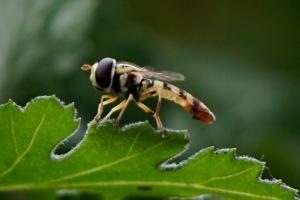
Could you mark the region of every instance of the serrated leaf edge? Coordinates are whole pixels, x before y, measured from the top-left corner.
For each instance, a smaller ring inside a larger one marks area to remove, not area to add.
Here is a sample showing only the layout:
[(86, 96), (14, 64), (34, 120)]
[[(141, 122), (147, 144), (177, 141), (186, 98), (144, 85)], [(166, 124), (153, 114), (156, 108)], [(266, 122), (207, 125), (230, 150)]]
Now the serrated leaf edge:
[[(49, 104), (49, 102), (46, 107), (42, 116), (42, 118), (38, 124), (27, 147), (20, 155), (18, 153), (18, 155), (14, 162), (10, 166), (0, 173), (0, 178), (4, 177), (5, 176), (15, 169), (22, 160), (30, 150), (35, 141), (35, 139), (44, 121), (45, 117)], [(60, 105), (65, 109), (73, 108), (74, 112), (74, 122), (78, 122), (82, 119), (75, 117), (77, 116), (77, 112), (73, 103), (67, 105), (62, 101), (54, 95), (50, 95), (52, 96), (40, 96), (36, 97), (31, 100), (23, 107), (22, 107), (18, 105), (11, 99), (9, 99), (9, 100), (6, 104), (0, 105), (0, 108), (7, 106), (10, 104), (15, 107), (21, 112), (24, 113), (29, 106), (33, 103), (41, 99), (53, 99)], [(71, 135), (76, 133), (76, 130), (75, 130)]]
[[(226, 189), (216, 188), (203, 185), (195, 184), (185, 184), (178, 182), (170, 182), (164, 181), (156, 182), (126, 181), (116, 181), (112, 182), (98, 182), (88, 183), (72, 184), (72, 187), (81, 187), (84, 185), (86, 186), (90, 184), (94, 186), (98, 185), (99, 186), (126, 185), (158, 185), (163, 186), (188, 187), (193, 187), (196, 189), (204, 189), (222, 192), (227, 193), (230, 191), (230, 193), (239, 195), (240, 194), (251, 197), (256, 197), (266, 199), (279, 199), (277, 198), (271, 197), (242, 192), (237, 191), (233, 191)], [(171, 158), (167, 160), (160, 165), (160, 170), (177, 169), (187, 164), (191, 160), (195, 159), (197, 156), (206, 151), (213, 151), (213, 153), (220, 153), (229, 151), (236, 153), (236, 149), (234, 148), (219, 149), (215, 150), (213, 146), (202, 149), (197, 152), (186, 159), (178, 163), (172, 163), (171, 161), (178, 157), (186, 151), (188, 147), (188, 143), (185, 148), (182, 152)], [(26, 104), (24, 108), (18, 105), (10, 99), (6, 104), (0, 105), (0, 108), (5, 106), (11, 103), (15, 106), (22, 112), (26, 111), (26, 108), (32, 103), (40, 99), (49, 99), (53, 98), (61, 105), (66, 109), (70, 107), (74, 108), (74, 121), (79, 122), (79, 124), (77, 128), (69, 137), (77, 132), (80, 125), (81, 118), (77, 118), (77, 111), (73, 103), (67, 105), (62, 101), (54, 95), (50, 96), (40, 96), (33, 99)], [(291, 187), (285, 184), (280, 180), (275, 179), (271, 180), (262, 179), (260, 174), (257, 180), (262, 183), (273, 184), (277, 184), (281, 187), (286, 189), (295, 193), (295, 199), (298, 199), (297, 194), (298, 190)], [(52, 182), (63, 181), (61, 179), (43, 183), (39, 186), (32, 184), (9, 186), (7, 187), (18, 189), (18, 187), (24, 189), (34, 187), (49, 188), (53, 187)], [(63, 156), (58, 158), (58, 157), (52, 155), (53, 151), (51, 153), (51, 158), (56, 159), (61, 159), (69, 155), (75, 151), (84, 141), (87, 135), (90, 128), (96, 122), (92, 121), (88, 124), (88, 128), (84, 137), (74, 148)], [(262, 165), (262, 170), (265, 166), (265, 163), (254, 158), (246, 156), (236, 156), (235, 154), (235, 159), (254, 163)], [(145, 122), (141, 122), (133, 123), (129, 125), (125, 125), (121, 130), (126, 130), (132, 127), (139, 126), (142, 124), (149, 124), (147, 121)], [(0, 192), (2, 190), (9, 189), (4, 186), (0, 188)], [(63, 186), (65, 184), (56, 184), (55, 187)], [(23, 152), (27, 152), (24, 155), (28, 152), (27, 149)], [(0, 174), (0, 178), (3, 177), (2, 174)], [(185, 131), (177, 131), (181, 133)], [(69, 186), (67, 183), (65, 187)]]

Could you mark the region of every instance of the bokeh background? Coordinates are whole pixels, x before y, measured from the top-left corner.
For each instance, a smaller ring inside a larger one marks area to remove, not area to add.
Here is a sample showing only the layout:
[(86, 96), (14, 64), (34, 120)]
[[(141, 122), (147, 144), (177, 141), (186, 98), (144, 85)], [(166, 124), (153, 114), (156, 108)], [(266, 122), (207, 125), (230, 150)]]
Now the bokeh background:
[[(205, 147), (213, 145), (218, 148), (236, 147), (239, 155), (249, 155), (266, 162), (273, 177), (280, 179), (292, 187), (300, 188), (300, 161), (299, 157), (300, 149), (300, 72), (300, 1), (269, 0), (263, 1), (159, 1), (155, 0), (147, 1), (132, 0), (128, 1), (64, 0), (41, 1), (37, 0), (9, 0), (0, 2), (0, 104), (11, 98), (22, 106), (35, 96), (55, 94), (66, 103), (74, 102), (83, 123), (91, 120), (96, 113), (101, 94), (93, 89), (88, 79), (89, 75), (80, 70), (81, 65), (85, 63), (93, 64), (97, 60), (107, 56), (136, 63), (145, 66), (150, 66), (158, 70), (168, 70), (183, 73), (187, 81), (175, 83), (180, 87), (186, 89), (208, 105), (216, 113), (217, 120), (215, 124), (208, 126), (192, 119), (191, 114), (174, 104), (163, 101), (162, 118), (166, 126), (173, 129), (188, 129), (191, 135), (191, 153)], [(148, 120), (155, 125), (154, 121), (132, 104), (126, 114), (123, 123)], [(152, 99), (145, 103), (154, 108), (156, 101)]]

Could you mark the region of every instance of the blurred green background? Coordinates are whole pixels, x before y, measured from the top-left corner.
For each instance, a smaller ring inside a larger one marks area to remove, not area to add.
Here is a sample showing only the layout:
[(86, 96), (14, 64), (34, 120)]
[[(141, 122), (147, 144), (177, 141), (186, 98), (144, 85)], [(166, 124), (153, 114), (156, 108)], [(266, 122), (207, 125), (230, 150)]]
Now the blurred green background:
[[(162, 118), (166, 126), (173, 129), (188, 129), (191, 134), (192, 141), (191, 152), (212, 145), (218, 148), (237, 147), (239, 155), (250, 155), (267, 162), (273, 176), (296, 188), (300, 188), (300, 158), (300, 95), (299, 90), (300, 76), (300, 2), (275, 0), (257, 1), (146, 1), (132, 0), (128, 1), (64, 0), (41, 1), (37, 0), (8, 0), (0, 2), (0, 104), (11, 98), (19, 104), (24, 105), (35, 96), (55, 94), (67, 103), (74, 102), (83, 123), (91, 120), (96, 113), (101, 94), (92, 88), (87, 75), (79, 69), (83, 63), (93, 64), (97, 60), (107, 56), (136, 63), (141, 65), (153, 67), (158, 70), (167, 70), (180, 72), (186, 75), (186, 81), (175, 83), (197, 97), (210, 107), (217, 117), (216, 123), (209, 126), (193, 120), (191, 114), (171, 102), (163, 102)], [(123, 123), (148, 120), (155, 126), (154, 120), (132, 105), (126, 113)], [(145, 102), (154, 108), (156, 101), (152, 99)]]

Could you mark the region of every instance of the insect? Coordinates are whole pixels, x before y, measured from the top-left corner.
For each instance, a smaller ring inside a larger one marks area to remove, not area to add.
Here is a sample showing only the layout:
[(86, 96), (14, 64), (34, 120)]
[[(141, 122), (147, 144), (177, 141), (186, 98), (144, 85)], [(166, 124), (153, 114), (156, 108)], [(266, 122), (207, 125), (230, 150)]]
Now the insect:
[[(208, 107), (204, 105), (201, 101), (194, 97), (189, 93), (167, 82), (168, 81), (181, 81), (185, 79), (181, 73), (163, 71), (161, 72), (156, 72), (129, 62), (118, 62), (112, 58), (104, 58), (93, 65), (85, 64), (80, 68), (85, 71), (90, 70), (90, 81), (95, 88), (106, 93), (107, 94), (102, 95), (101, 100), (98, 107), (98, 111), (95, 117), (96, 122), (102, 119), (102, 115), (104, 110), (104, 106), (115, 102), (120, 95), (125, 98), (121, 103), (111, 109), (109, 113), (103, 118), (104, 121), (110, 118), (113, 113), (120, 111), (120, 112), (116, 120), (117, 127), (126, 109), (130, 102), (135, 102), (137, 106), (147, 113), (152, 114), (156, 121), (158, 129), (165, 130), (162, 122), (160, 118), (160, 112), (162, 104), (162, 99), (166, 99), (176, 103), (183, 107), (187, 111), (192, 113), (194, 119), (200, 120), (206, 123), (214, 123), (215, 117)], [(150, 109), (149, 107), (142, 103), (142, 101), (151, 97), (157, 97), (158, 99), (155, 112)], [(163, 137), (167, 135), (166, 131), (162, 131)]]

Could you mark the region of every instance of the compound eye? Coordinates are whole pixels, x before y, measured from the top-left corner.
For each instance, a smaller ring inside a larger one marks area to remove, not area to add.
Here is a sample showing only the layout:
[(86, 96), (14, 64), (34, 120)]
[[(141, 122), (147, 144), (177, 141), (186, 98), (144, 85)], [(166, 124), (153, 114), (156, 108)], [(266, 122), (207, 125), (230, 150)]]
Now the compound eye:
[(115, 63), (114, 59), (110, 58), (103, 58), (98, 64), (96, 69), (95, 76), (97, 84), (102, 88), (109, 88), (113, 79), (112, 77), (113, 77), (115, 69), (114, 63)]

